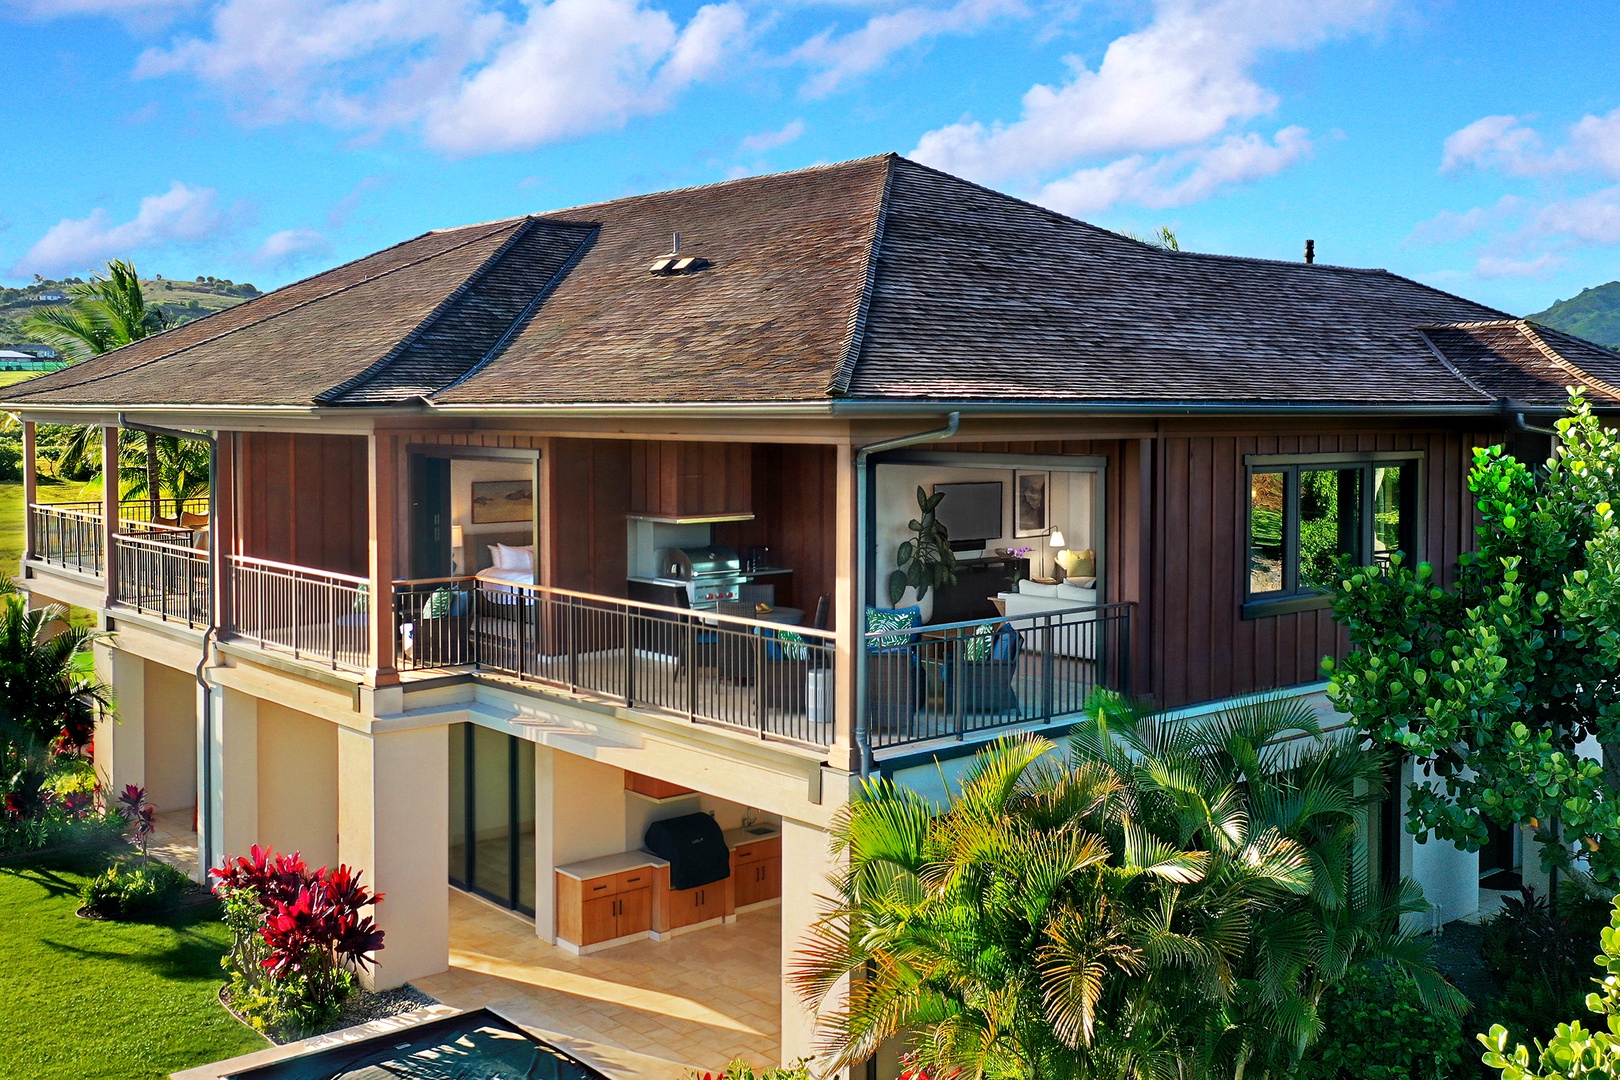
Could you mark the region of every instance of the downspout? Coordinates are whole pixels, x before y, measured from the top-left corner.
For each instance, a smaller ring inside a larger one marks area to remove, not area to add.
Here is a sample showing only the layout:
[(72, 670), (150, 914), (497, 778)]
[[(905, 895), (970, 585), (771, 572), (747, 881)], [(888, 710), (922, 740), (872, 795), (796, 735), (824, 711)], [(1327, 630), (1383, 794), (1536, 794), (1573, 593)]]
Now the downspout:
[(121, 412), (118, 416), (118, 427), (180, 439), (205, 441), (209, 448), (208, 512), (210, 525), (209, 550), (209, 585), (207, 605), (207, 618), (202, 645), (202, 654), (195, 669), (195, 680), (202, 693), (202, 745), (199, 749), (201, 771), (199, 801), (199, 824), (204, 826), (199, 835), (199, 857), (204, 870), (214, 865), (212, 848), (215, 840), (213, 813), (213, 688), (206, 675), (211, 644), (217, 639), (216, 591), (221, 583), (221, 541), (217, 533), (218, 445), (217, 438), (205, 432), (190, 431), (133, 423)]
[[(869, 470), (872, 455), (950, 437), (957, 433), (961, 415), (958, 410), (947, 414), (945, 426), (864, 446), (855, 454), (856, 484), (856, 546), (855, 591), (860, 611), (864, 612), (867, 594)], [(866, 706), (867, 662), (864, 617), (858, 617), (856, 630), (855, 704), (856, 708), (854, 734), (860, 758), (860, 774), (863, 779), (870, 777), (873, 767), (873, 754), (868, 727), (868, 711)]]
[(1512, 430), (1520, 432), (1529, 432), (1557, 437), (1558, 432), (1552, 429), (1534, 426), (1527, 422), (1525, 414), (1525, 406), (1510, 399), (1503, 398), (1498, 402), (1498, 406), (1508, 421)]

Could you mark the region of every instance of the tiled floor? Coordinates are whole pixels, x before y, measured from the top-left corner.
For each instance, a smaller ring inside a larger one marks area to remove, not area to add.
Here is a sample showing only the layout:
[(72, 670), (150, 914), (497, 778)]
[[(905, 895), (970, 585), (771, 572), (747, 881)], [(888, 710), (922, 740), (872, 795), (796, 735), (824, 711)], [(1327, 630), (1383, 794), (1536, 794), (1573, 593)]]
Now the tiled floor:
[(149, 854), (182, 870), (194, 879), (199, 878), (198, 853), (198, 839), (193, 827), (193, 808), (188, 807), (180, 810), (157, 814), (153, 832), (148, 839)]
[(536, 1030), (607, 1074), (623, 1080), (680, 1080), (690, 1070), (718, 1070), (738, 1056), (757, 1066), (777, 1065), (780, 1049), (780, 908), (771, 907), (742, 914), (734, 923), (702, 929), (664, 942), (645, 940), (579, 958), (537, 939), (530, 924), (454, 889), (451, 893), (451, 968), (447, 973), (415, 981), (417, 987), (458, 1009), (488, 1005), (515, 1022)]

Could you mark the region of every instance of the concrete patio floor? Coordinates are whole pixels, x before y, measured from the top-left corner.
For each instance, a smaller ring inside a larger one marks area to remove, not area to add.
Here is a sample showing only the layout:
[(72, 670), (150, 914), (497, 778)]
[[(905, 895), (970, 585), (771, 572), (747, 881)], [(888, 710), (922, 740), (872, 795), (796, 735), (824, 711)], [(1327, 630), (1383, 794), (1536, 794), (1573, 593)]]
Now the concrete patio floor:
[(190, 806), (183, 809), (156, 814), (153, 832), (148, 838), (148, 851), (150, 855), (181, 870), (194, 880), (200, 881), (202, 872), (198, 863), (198, 837), (193, 828), (194, 810)]
[(739, 1056), (755, 1066), (773, 1066), (779, 1062), (781, 1010), (780, 909), (775, 906), (741, 914), (734, 923), (702, 929), (664, 942), (642, 941), (580, 957), (538, 940), (530, 922), (452, 888), (449, 971), (412, 983), (457, 1010), (488, 1005), (609, 1075), (624, 1080), (680, 1080), (691, 1071), (717, 1071)]

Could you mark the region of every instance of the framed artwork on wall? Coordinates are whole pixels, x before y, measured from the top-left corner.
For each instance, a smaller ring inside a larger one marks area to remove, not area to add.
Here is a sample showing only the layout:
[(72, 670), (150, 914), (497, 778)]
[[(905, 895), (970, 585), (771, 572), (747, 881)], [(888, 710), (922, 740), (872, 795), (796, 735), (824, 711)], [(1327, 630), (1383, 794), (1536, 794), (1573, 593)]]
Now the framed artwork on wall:
[(472, 520), (473, 524), (532, 521), (534, 512), (533, 484), (531, 480), (472, 482)]
[(1030, 471), (1016, 470), (1015, 478), (1014, 536), (1019, 538), (1045, 535), (1049, 530), (1048, 491), (1050, 474), (1045, 471)]

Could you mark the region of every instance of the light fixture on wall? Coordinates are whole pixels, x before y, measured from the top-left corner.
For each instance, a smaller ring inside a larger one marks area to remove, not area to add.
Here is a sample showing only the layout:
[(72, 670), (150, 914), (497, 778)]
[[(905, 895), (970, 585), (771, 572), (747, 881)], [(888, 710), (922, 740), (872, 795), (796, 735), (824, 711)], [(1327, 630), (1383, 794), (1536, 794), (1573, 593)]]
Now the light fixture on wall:
[(1065, 574), (1058, 561), (1058, 555), (1066, 546), (1066, 542), (1061, 530), (1055, 528), (1050, 531), (1047, 545), (1053, 552), (1051, 577), (1061, 582)]
[(460, 565), (463, 554), (464, 534), (462, 524), (453, 524), (451, 530), (452, 556), (452, 574), (460, 574), (462, 569)]

